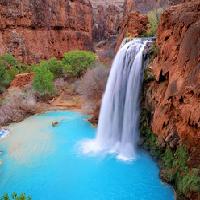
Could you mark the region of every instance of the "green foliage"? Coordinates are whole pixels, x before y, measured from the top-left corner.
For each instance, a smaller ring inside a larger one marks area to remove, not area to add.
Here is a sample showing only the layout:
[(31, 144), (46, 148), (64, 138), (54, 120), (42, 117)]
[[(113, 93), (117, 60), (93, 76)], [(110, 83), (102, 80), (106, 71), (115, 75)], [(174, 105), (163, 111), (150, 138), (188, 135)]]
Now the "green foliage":
[(185, 146), (179, 146), (176, 151), (174, 157), (173, 167), (178, 169), (180, 171), (184, 172), (188, 170), (187, 163), (187, 161), (189, 157), (188, 152)]
[(150, 151), (151, 155), (152, 155), (160, 160), (160, 164), (162, 169), (162, 173), (161, 174), (164, 180), (174, 185), (179, 197), (188, 196), (186, 195), (190, 192), (200, 192), (200, 178), (199, 169), (189, 168), (188, 165), (189, 154), (187, 149), (185, 146), (181, 145), (178, 146), (177, 149), (172, 149), (168, 147), (166, 147), (164, 151), (163, 148), (158, 145), (157, 138), (153, 133), (151, 130), (150, 126), (151, 118), (151, 114), (148, 110), (144, 109), (141, 111), (140, 120), (140, 130), (141, 134), (144, 139), (144, 143), (143, 144), (144, 148)]
[[(21, 63), (14, 58), (11, 54), (6, 54), (0, 57), (0, 93), (4, 92), (14, 78), (16, 74), (26, 72), (30, 72), (34, 71), (36, 74), (34, 81), (34, 86), (35, 90), (39, 92), (42, 95), (48, 95), (53, 93), (53, 83), (52, 79), (61, 77), (66, 74), (70, 76), (79, 77), (95, 62), (96, 58), (94, 52), (84, 51), (70, 51), (72, 52), (65, 53), (64, 57), (62, 61), (60, 61), (55, 58), (54, 57), (46, 61), (42, 61), (37, 65), (33, 65), (29, 66)], [(43, 68), (45, 69), (38, 69)]]
[(200, 192), (200, 181), (199, 170), (197, 169), (192, 169), (194, 168), (189, 169), (187, 162), (189, 155), (187, 150), (185, 146), (179, 146), (174, 153), (170, 148), (167, 148), (163, 156), (162, 157), (162, 162), (165, 169), (164, 177), (167, 181), (175, 184), (178, 194), (183, 195), (187, 195), (188, 192)]
[(17, 73), (17, 62), (13, 56), (9, 54), (6, 54), (0, 57), (0, 93), (4, 91), (5, 89), (9, 84), (15, 76)]
[(1, 56), (1, 61), (2, 59), (5, 63), (5, 65), (12, 67), (13, 66), (17, 66), (18, 64), (18, 63), (14, 57), (15, 56), (13, 56), (10, 54), (5, 54)]
[(95, 55), (93, 52), (85, 51), (72, 51), (64, 54), (64, 57), (62, 61), (63, 65), (64, 65), (64, 69), (67, 74), (71, 76), (78, 77), (79, 77), (89, 68), (90, 68), (95, 61), (96, 59)]
[(176, 179), (177, 175), (176, 170), (173, 169), (173, 168), (169, 168), (165, 170), (162, 170), (162, 174), (165, 181), (169, 183), (174, 183), (174, 182)]
[(0, 93), (4, 91), (5, 89), (9, 84), (11, 80), (11, 78), (8, 71), (6, 67), (2, 61), (1, 59), (0, 62)]
[(23, 64), (18, 61), (10, 54), (5, 54), (1, 56), (0, 57), (0, 93), (4, 91), (5, 89), (10, 83), (14, 78), (16, 74), (28, 71), (28, 66), (24, 64)]
[(163, 9), (162, 8), (158, 8), (148, 12), (147, 14), (148, 18), (149, 26), (148, 30), (141, 35), (144, 37), (148, 37), (155, 36), (156, 34), (160, 19), (161, 14), (163, 13)]
[(33, 82), (33, 88), (40, 93), (41, 96), (51, 96), (54, 92), (54, 88), (53, 81), (54, 77), (52, 73), (50, 71), (46, 66), (46, 65), (41, 64), (41, 65), (37, 67), (36, 66), (34, 70), (35, 74)]
[(23, 193), (19, 195), (16, 193), (12, 193), (11, 198), (7, 193), (5, 194), (1, 197), (0, 196), (0, 200), (31, 200), (31, 197), (27, 196)]
[(193, 169), (189, 171), (183, 176), (179, 176), (178, 178), (177, 185), (178, 191), (184, 194), (187, 194), (189, 192), (200, 192), (200, 181), (199, 170), (197, 169)]
[(151, 131), (150, 124), (151, 113), (147, 110), (145, 109), (144, 108), (141, 112), (140, 119), (140, 131), (142, 136), (144, 140), (143, 145), (145, 149), (149, 150), (152, 156), (156, 158), (159, 158), (162, 153), (162, 149), (159, 146), (157, 142), (157, 139), (153, 132)]
[(40, 62), (42, 63), (39, 65), (43, 65), (40, 67), (44, 66), (48, 68), (50, 72), (54, 75), (54, 78), (57, 78), (63, 76), (63, 72), (64, 72), (62, 63), (54, 57), (52, 58), (47, 61)]
[(172, 150), (168, 147), (167, 147), (164, 154), (162, 158), (163, 163), (165, 168), (170, 169), (173, 165), (174, 158), (174, 154)]
[(29, 71), (29, 66), (25, 64), (23, 64), (15, 59), (15, 57), (10, 54), (4, 54), (4, 55), (0, 57), (0, 60), (4, 63), (5, 67), (9, 70), (11, 75), (13, 75), (12, 77), (13, 79), (16, 74), (25, 72)]

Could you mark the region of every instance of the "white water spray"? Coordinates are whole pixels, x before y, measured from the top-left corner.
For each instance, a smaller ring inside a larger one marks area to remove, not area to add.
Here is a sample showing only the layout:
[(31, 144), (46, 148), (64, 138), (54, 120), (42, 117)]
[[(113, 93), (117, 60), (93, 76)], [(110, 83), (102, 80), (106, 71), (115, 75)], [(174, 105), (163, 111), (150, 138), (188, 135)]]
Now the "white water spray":
[(143, 54), (145, 46), (148, 41), (141, 39), (134, 39), (121, 47), (116, 56), (113, 64), (111, 69), (107, 84), (105, 93), (103, 97), (98, 126), (97, 135), (96, 139), (88, 141), (83, 142), (82, 147), (82, 151), (85, 153), (89, 153), (106, 152), (115, 153), (119, 159), (127, 160), (134, 159), (136, 151), (136, 145), (138, 141), (139, 137), (139, 126), (140, 104), (140, 92), (143, 79)]

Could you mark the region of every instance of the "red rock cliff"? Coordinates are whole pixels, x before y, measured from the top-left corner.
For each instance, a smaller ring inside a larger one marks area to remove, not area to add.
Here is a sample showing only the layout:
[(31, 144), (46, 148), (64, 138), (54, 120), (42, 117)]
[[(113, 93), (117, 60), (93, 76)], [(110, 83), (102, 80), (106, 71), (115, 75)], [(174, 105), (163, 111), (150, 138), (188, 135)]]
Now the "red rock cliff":
[(156, 8), (165, 8), (169, 6), (183, 2), (184, 0), (157, 0), (125, 0), (124, 3), (123, 8), (124, 6), (123, 18), (122, 22), (120, 26), (119, 36), (118, 36), (115, 49), (118, 50), (119, 47), (124, 37), (130, 36), (132, 37), (136, 37), (140, 35), (147, 30), (147, 26), (148, 22), (147, 16), (144, 14)]
[(117, 51), (119, 49), (120, 45), (125, 37), (136, 37), (140, 35), (147, 30), (148, 19), (146, 15), (141, 14), (138, 12), (130, 12), (124, 17), (123, 22), (120, 29), (120, 33), (117, 39), (115, 50)]
[(151, 82), (151, 83), (146, 96), (147, 104), (152, 106), (153, 110), (153, 115), (152, 128), (154, 133), (157, 134), (160, 139), (173, 144), (173, 140), (179, 140), (179, 142), (186, 144), (189, 148), (193, 156), (196, 163), (200, 163), (200, 156), (199, 158), (200, 148), (199, 146), (200, 142), (200, 0), (195, 0), (194, 1), (174, 6), (165, 11), (161, 18), (161, 20), (157, 34), (157, 47), (159, 51), (158, 55), (153, 62), (152, 69), (156, 77), (156, 81)]
[(119, 30), (118, 30), (122, 20), (123, 16), (123, 6), (124, 0), (90, 0), (93, 8), (94, 20), (93, 37), (95, 41), (99, 41), (103, 40), (108, 39), (113, 36), (115, 36), (118, 34)]
[(138, 11), (142, 13), (147, 13), (147, 12), (156, 8), (161, 8), (159, 7), (165, 8), (169, 6), (174, 5), (181, 3), (185, 1), (190, 1), (188, 0), (125, 0), (124, 4), (125, 10), (126, 13), (132, 11)]
[(0, 0), (0, 55), (6, 52), (10, 52), (18, 58), (25, 62), (37, 62), (41, 59), (46, 59), (53, 56), (60, 57), (68, 50), (77, 49), (93, 49), (92, 36), (93, 19), (92, 12), (92, 8), (90, 2), (87, 0), (45, 0)]

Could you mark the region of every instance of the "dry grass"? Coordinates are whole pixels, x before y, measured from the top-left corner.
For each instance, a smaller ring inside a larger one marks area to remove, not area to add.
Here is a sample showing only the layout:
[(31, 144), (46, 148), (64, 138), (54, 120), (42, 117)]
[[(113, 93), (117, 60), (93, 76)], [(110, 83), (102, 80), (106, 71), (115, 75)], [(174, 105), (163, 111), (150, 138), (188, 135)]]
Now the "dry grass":
[(102, 66), (98, 66), (96, 67), (88, 70), (81, 80), (79, 84), (78, 91), (83, 97), (85, 100), (97, 102), (98, 101), (101, 99), (104, 92), (108, 76), (110, 70)]
[(34, 113), (36, 102), (35, 96), (31, 88), (28, 87), (24, 89), (13, 89), (9, 90), (5, 97), (1, 106), (0, 107), (0, 125), (2, 126), (7, 124), (11, 122), (15, 122), (20, 121), (27, 115), (30, 113)]

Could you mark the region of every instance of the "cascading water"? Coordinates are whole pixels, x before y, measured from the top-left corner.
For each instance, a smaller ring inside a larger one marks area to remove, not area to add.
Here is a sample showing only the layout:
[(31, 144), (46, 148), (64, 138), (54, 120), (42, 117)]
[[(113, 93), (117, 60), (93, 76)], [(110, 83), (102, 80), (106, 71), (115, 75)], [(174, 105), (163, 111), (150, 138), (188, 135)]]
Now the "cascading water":
[(103, 97), (98, 126), (97, 135), (96, 139), (92, 141), (85, 141), (82, 145), (82, 149), (84, 153), (90, 153), (105, 152), (116, 153), (119, 159), (127, 160), (135, 158), (136, 147), (139, 137), (139, 125), (140, 103), (140, 91), (143, 79), (143, 53), (146, 45), (148, 41), (147, 39), (141, 39), (137, 38), (123, 45), (118, 52), (113, 63), (108, 80), (105, 93)]

